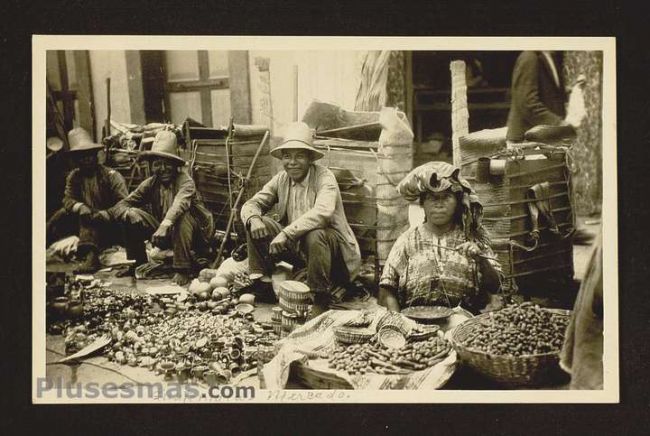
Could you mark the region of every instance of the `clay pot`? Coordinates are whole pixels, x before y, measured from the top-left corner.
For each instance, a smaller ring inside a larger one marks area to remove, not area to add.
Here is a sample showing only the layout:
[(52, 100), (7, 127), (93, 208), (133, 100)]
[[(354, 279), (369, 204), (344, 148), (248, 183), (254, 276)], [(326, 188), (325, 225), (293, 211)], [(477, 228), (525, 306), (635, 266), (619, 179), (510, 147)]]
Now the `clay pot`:
[(66, 297), (58, 297), (53, 300), (50, 307), (53, 315), (58, 318), (64, 318), (67, 313), (69, 303), (69, 299)]
[(210, 386), (216, 386), (218, 383), (218, 379), (217, 374), (216, 372), (212, 370), (208, 370), (203, 373), (203, 377), (206, 383)]
[(192, 376), (197, 379), (203, 379), (204, 373), (209, 370), (207, 366), (200, 365), (202, 366), (197, 366), (192, 369)]
[(236, 360), (240, 358), (241, 356), (241, 352), (240, 350), (236, 348), (232, 348), (229, 353), (229, 356), (231, 360)]
[(215, 309), (218, 305), (218, 303), (216, 301), (212, 300), (208, 301), (207, 302), (207, 306), (210, 310)]
[(229, 367), (232, 377), (237, 377), (242, 371), (240, 367), (237, 363), (231, 363), (231, 364)]
[(224, 349), (226, 343), (225, 339), (221, 338), (220, 338), (215, 341), (215, 348), (218, 350), (223, 350), (223, 347)]

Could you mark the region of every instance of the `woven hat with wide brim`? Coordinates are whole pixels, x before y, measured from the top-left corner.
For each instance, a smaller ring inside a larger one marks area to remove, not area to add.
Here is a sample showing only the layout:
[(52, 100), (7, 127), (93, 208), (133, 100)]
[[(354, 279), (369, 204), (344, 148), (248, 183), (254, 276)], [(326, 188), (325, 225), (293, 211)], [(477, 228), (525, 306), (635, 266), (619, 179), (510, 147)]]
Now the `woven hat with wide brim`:
[(300, 122), (289, 124), (284, 138), (284, 142), (277, 147), (271, 150), (270, 154), (277, 159), (282, 159), (282, 150), (292, 150), (301, 149), (310, 151), (312, 153), (314, 161), (321, 158), (325, 155), (320, 151), (313, 147), (313, 140), (314, 136), (313, 132), (306, 123)]
[(68, 153), (75, 153), (93, 151), (98, 151), (104, 147), (102, 145), (94, 142), (89, 132), (82, 128), (78, 127), (73, 129), (68, 132), (68, 138), (69, 148)]
[(151, 150), (143, 151), (140, 155), (140, 159), (166, 158), (183, 165), (187, 162), (178, 155), (177, 140), (176, 136), (173, 132), (165, 130), (166, 131), (161, 131), (156, 134)]

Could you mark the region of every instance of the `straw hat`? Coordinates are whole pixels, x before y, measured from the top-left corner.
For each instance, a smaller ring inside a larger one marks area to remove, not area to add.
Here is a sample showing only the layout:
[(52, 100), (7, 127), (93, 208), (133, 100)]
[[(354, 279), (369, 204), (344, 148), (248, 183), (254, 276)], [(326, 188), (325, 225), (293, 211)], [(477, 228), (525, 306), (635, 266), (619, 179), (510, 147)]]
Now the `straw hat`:
[(320, 151), (313, 147), (313, 132), (306, 123), (300, 122), (296, 122), (289, 125), (285, 134), (283, 143), (277, 147), (271, 150), (270, 154), (274, 157), (280, 159), (282, 158), (282, 150), (299, 149), (307, 150), (312, 153), (314, 161), (321, 158), (325, 155)]
[(176, 136), (173, 132), (164, 130), (157, 133), (153, 142), (151, 150), (142, 152), (140, 157), (149, 159), (159, 157), (166, 158), (176, 162), (184, 166), (185, 162), (178, 154), (177, 145), (177, 140)]
[(56, 152), (60, 151), (63, 147), (63, 142), (59, 137), (53, 136), (52, 137), (48, 137), (46, 141), (46, 149), (52, 152)]
[(98, 144), (93, 141), (91, 135), (84, 129), (80, 127), (72, 129), (68, 133), (69, 153), (88, 151), (94, 150), (97, 151), (104, 148), (101, 144)]

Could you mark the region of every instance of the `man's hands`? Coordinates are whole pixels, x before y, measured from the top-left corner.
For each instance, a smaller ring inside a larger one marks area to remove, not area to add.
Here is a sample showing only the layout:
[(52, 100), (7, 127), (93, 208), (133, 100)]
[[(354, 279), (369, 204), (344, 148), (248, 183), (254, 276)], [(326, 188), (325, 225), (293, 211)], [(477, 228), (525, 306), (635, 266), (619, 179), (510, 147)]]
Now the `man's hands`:
[(269, 233), (264, 223), (260, 217), (254, 217), (250, 219), (250, 233), (252, 238), (256, 240), (265, 238), (269, 236)]
[(135, 211), (131, 209), (128, 209), (124, 215), (127, 222), (134, 225), (138, 225), (143, 223), (143, 220), (140, 214)]
[(153, 233), (151, 240), (152, 244), (159, 247), (163, 244), (169, 233), (170, 226), (164, 223), (161, 223), (157, 230)]
[(98, 211), (92, 214), (91, 219), (93, 222), (102, 223), (108, 223), (110, 220), (110, 216), (107, 211), (103, 210), (102, 211)]
[(78, 209), (78, 213), (81, 218), (89, 218), (92, 213), (92, 211), (87, 205), (83, 204), (81, 204)]
[(284, 232), (280, 232), (271, 242), (269, 248), (269, 254), (273, 255), (275, 254), (279, 254), (289, 249), (290, 242), (291, 242), (287, 236)]
[[(269, 254), (274, 255), (280, 254), (288, 250), (292, 242), (284, 232), (280, 232), (271, 242), (269, 246)], [(254, 217), (249, 220), (250, 228), (250, 234), (253, 239), (256, 240), (267, 238), (271, 235), (262, 219), (259, 217)]]

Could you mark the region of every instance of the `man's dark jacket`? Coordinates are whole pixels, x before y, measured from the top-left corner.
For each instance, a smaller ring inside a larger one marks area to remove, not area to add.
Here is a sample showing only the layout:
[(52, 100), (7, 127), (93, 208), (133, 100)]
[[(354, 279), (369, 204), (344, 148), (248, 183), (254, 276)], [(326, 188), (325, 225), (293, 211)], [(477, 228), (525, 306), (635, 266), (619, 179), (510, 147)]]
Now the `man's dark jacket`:
[(522, 141), (526, 131), (537, 125), (559, 125), (566, 114), (565, 109), (566, 94), (560, 69), (556, 62), (556, 68), (559, 78), (559, 87), (555, 82), (552, 71), (544, 55), (537, 51), (523, 51), (517, 60), (513, 71), (511, 105), (507, 125), (508, 129), (507, 139), (511, 141)]

